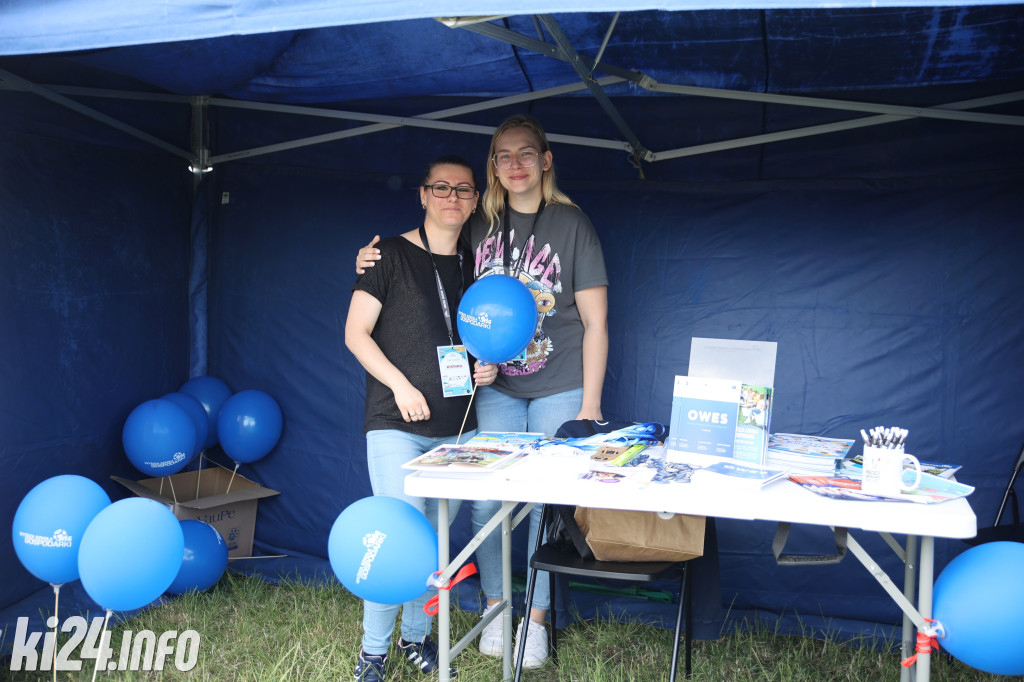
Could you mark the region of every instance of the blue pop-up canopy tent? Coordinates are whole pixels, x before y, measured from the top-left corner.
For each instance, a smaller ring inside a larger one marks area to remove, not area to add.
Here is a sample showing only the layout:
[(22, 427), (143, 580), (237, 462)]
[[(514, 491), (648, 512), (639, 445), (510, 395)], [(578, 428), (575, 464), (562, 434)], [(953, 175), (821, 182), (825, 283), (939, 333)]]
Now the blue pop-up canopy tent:
[[(865, 425), (898, 424), (911, 429), (911, 450), (926, 460), (960, 463), (982, 526), (993, 517), (1024, 430), (1018, 423), (1024, 332), (1024, 192), (1024, 9), (1021, 5), (812, 3), (519, 3), (511, 16), (507, 3), (220, 3), (121, 3), (80, 0), (53, 7), (0, 4), (0, 464), (4, 475), (0, 517), (8, 526), (21, 499), (37, 482), (64, 472), (88, 476), (121, 497), (110, 475), (136, 477), (121, 449), (121, 427), (132, 408), (200, 374), (218, 375), (235, 390), (258, 388), (276, 397), (285, 415), (284, 436), (271, 454), (240, 472), (282, 494), (260, 503), (256, 549), (291, 557), (288, 569), (323, 568), (329, 527), (344, 506), (369, 493), (361, 431), (363, 371), (344, 347), (343, 329), (356, 249), (374, 235), (402, 232), (419, 220), (413, 189), (426, 162), (442, 153), (462, 153), (482, 171), (489, 134), (507, 114), (530, 110), (550, 131), (561, 186), (594, 220), (609, 266), (611, 346), (604, 401), (606, 417), (667, 422), (673, 376), (686, 373), (691, 336), (778, 341), (773, 430), (852, 438)], [(721, 522), (722, 599), (734, 617), (757, 613), (787, 630), (871, 631), (898, 622), (898, 610), (872, 577), (852, 560), (824, 568), (779, 568), (770, 553), (771, 526)], [(24, 615), (36, 617), (50, 590), (18, 564), (5, 533), (0, 536), (0, 610), (5, 627)], [(817, 552), (832, 539), (811, 528), (795, 530), (789, 548)], [(966, 547), (960, 542), (938, 542), (939, 568)], [(888, 569), (897, 563), (880, 540), (863, 539)]]

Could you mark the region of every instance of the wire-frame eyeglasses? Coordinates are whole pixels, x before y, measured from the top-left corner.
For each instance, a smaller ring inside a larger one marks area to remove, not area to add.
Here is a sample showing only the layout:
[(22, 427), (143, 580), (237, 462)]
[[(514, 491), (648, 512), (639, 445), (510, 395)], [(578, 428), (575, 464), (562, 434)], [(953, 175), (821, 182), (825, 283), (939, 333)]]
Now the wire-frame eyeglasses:
[(508, 152), (500, 152), (495, 154), (492, 158), (495, 167), (500, 170), (507, 170), (511, 168), (513, 164), (513, 160), (516, 159), (521, 167), (530, 167), (535, 166), (538, 162), (540, 154), (536, 150), (530, 149), (524, 149), (516, 153)]

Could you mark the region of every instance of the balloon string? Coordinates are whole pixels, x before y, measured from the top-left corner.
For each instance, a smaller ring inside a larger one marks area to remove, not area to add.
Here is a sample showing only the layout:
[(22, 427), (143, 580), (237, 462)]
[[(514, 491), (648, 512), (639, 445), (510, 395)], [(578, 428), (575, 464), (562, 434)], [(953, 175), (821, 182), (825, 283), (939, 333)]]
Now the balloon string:
[(239, 462), (235, 461), (235, 466), (230, 479), (229, 480), (225, 494), (229, 493), (234, 478), (236, 473), (239, 466)]
[(160, 482), (159, 491), (158, 489), (158, 494), (162, 496), (163, 494), (164, 477), (161, 477)]
[(53, 663), (52, 667), (53, 673), (53, 680), (56, 682), (57, 676), (57, 666), (56, 662), (57, 658), (57, 632), (59, 621), (59, 595), (61, 584), (51, 584), (53, 588), (55, 596), (54, 613), (54, 632)]
[(204, 456), (200, 450), (199, 458), (197, 478), (196, 491), (194, 500), (198, 500), (199, 498), (201, 475), (203, 469), (203, 465), (202, 467)]
[(462, 435), (465, 424), (468, 418), (469, 411), (471, 408), (477, 386), (474, 383), (472, 390), (470, 398), (464, 418), (460, 427), (458, 436), (456, 440), (456, 445), (458, 445)]
[(173, 482), (170, 476), (167, 476), (166, 478), (168, 482), (171, 489), (172, 498), (176, 506), (178, 502), (177, 500), (175, 490), (174, 492)]
[(105, 658), (102, 654), (106, 644), (106, 638), (108, 622), (111, 615), (111, 610), (107, 608), (99, 641), (99, 650), (97, 653), (94, 664), (94, 668), (92, 678), (92, 682), (95, 682), (97, 674), (100, 659)]

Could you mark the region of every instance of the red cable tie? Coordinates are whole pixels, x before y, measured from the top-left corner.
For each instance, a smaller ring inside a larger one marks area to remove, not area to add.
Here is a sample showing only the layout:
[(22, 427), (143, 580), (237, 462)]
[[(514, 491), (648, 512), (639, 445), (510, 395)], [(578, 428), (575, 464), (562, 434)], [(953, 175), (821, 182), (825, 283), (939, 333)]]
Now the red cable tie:
[[(940, 646), (936, 637), (934, 629), (930, 632), (924, 631), (918, 631), (916, 638), (915, 654), (901, 661), (901, 665), (908, 668), (916, 663), (919, 654), (930, 654), (933, 648), (939, 650)], [(938, 622), (935, 619), (925, 618), (925, 622), (934, 623)]]
[[(449, 591), (455, 585), (467, 577), (477, 573), (477, 569), (474, 563), (468, 563), (461, 568), (447, 585), (441, 585), (437, 584), (436, 577), (442, 572), (438, 571), (433, 573), (429, 582), (433, 585), (437, 587), (438, 591)], [(437, 614), (439, 610), (439, 594), (430, 598), (423, 607), (424, 612), (428, 615), (433, 616)]]

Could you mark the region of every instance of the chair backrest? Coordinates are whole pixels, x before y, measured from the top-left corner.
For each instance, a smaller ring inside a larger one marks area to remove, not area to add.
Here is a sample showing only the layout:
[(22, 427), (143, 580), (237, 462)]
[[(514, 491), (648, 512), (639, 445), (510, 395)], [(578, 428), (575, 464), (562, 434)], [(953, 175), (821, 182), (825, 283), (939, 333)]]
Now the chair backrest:
[(1024, 443), (1020, 449), (1009, 481), (994, 521), (993, 526), (998, 526), (1007, 505), (1008, 500), (1012, 497), (1013, 501), (1013, 505), (1011, 510), (1014, 524), (1020, 524), (1018, 502), (1014, 487), (1015, 483), (1024, 465)]

